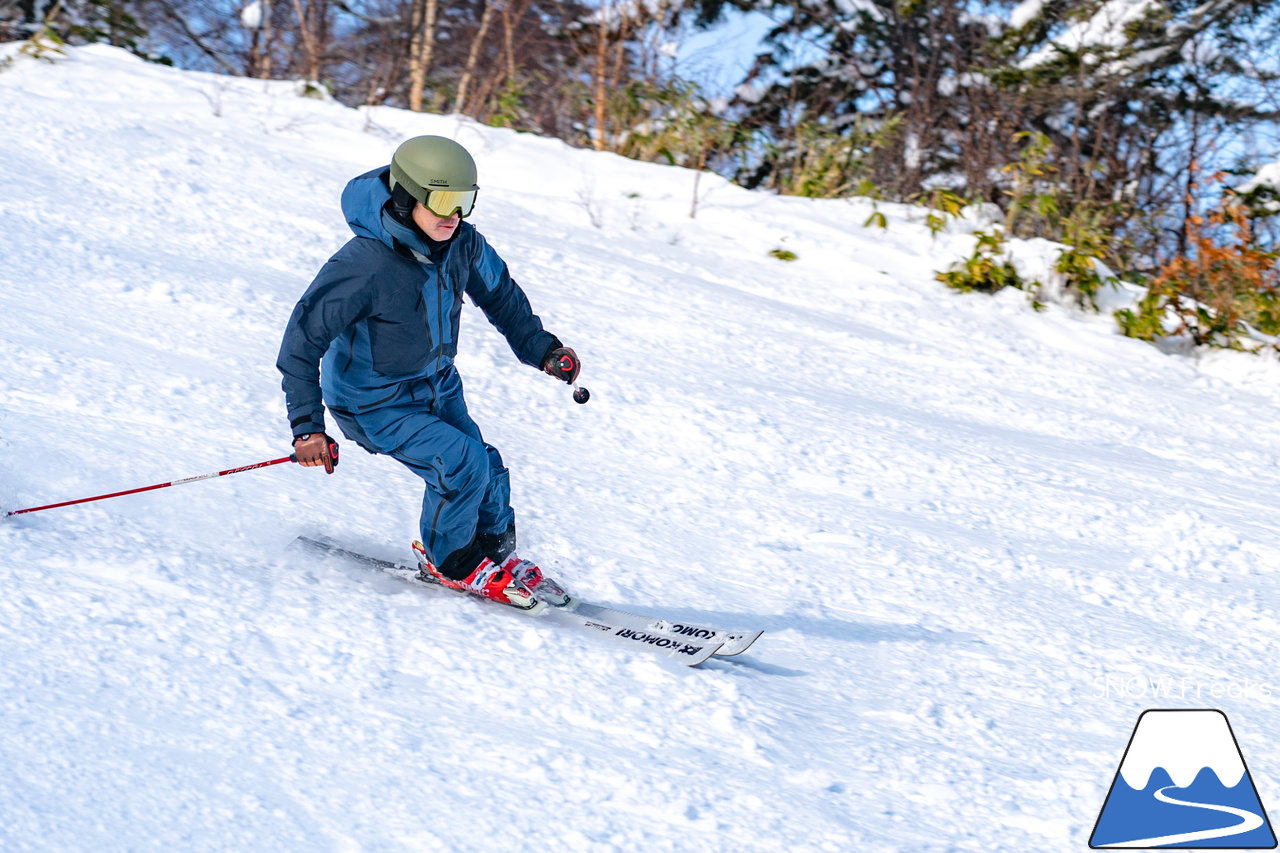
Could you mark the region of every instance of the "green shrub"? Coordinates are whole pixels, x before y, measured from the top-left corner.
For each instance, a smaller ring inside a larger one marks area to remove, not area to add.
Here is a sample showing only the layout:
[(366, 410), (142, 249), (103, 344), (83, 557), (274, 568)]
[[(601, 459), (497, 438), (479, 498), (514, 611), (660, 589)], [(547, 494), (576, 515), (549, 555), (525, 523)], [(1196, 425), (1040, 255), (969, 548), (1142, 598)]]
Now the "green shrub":
[(1009, 235), (1021, 237), (1044, 237), (1067, 246), (1055, 264), (1055, 270), (1063, 276), (1065, 291), (1074, 294), (1076, 305), (1097, 311), (1096, 295), (1103, 286), (1116, 280), (1100, 273), (1097, 264), (1111, 253), (1114, 237), (1107, 223), (1121, 213), (1119, 202), (1103, 205), (1076, 198), (1058, 178), (1059, 170), (1054, 163), (1055, 151), (1050, 139), (1042, 132), (1022, 132), (1014, 135), (1015, 140), (1024, 142), (1017, 160), (1001, 169), (1011, 182), (1005, 192), (1009, 199), (1005, 225)]
[(994, 293), (1007, 287), (1012, 287), (1022, 290), (1027, 289), (1008, 255), (998, 256), (1003, 248), (1003, 234), (999, 232), (991, 233), (979, 231), (974, 233), (977, 240), (973, 254), (967, 259), (952, 265), (949, 270), (937, 273), (936, 279), (954, 289), (964, 292)]
[(1150, 292), (1140, 300), (1136, 311), (1127, 308), (1116, 311), (1114, 315), (1122, 333), (1126, 336), (1148, 341), (1154, 341), (1167, 335), (1163, 322), (1165, 307), (1164, 299), (1159, 293)]
[(1067, 247), (1060, 255), (1055, 265), (1055, 270), (1063, 275), (1066, 289), (1074, 294), (1078, 306), (1098, 310), (1096, 295), (1104, 286), (1115, 284), (1117, 280), (1112, 276), (1104, 276), (1099, 272), (1098, 263), (1108, 252), (1109, 235), (1105, 232), (1103, 212), (1081, 204), (1062, 222), (1060, 241), (1066, 243)]
[(863, 228), (877, 227), (883, 230), (887, 230), (888, 224), (886, 216), (873, 202), (873, 211), (863, 223)]
[(946, 228), (949, 218), (958, 218), (963, 212), (964, 208), (968, 206), (968, 201), (953, 191), (943, 188), (938, 188), (927, 193), (924, 197), (929, 211), (926, 215), (926, 226), (935, 240), (938, 233)]
[(492, 98), (488, 113), (484, 120), (486, 124), (495, 127), (522, 128), (528, 120), (524, 104), (527, 96), (525, 81), (509, 78)]
[(27, 39), (20, 49), (20, 53), (27, 56), (52, 63), (58, 58), (66, 56), (66, 43), (53, 29), (46, 25)]

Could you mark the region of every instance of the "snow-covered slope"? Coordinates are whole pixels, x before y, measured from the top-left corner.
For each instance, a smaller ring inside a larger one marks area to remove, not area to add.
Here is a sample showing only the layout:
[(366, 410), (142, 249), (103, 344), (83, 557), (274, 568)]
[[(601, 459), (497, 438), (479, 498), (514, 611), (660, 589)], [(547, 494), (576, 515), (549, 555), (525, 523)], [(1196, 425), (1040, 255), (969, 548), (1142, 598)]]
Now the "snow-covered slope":
[[(1016, 291), (993, 298), (948, 293), (931, 274), (970, 249), (971, 237), (929, 232), (891, 205), (888, 231), (863, 229), (868, 203), (769, 197), (704, 177), (697, 219), (688, 218), (694, 175), (445, 117), (344, 108), (295, 96), (290, 85), (179, 72), (92, 47), (51, 65), (20, 57), (0, 75), (0, 501), (10, 509), (174, 479), (282, 455), (290, 448), (274, 359), (285, 318), (317, 268), (348, 236), (336, 200), (347, 178), (386, 161), (399, 140), (422, 132), (455, 136), (477, 155), (483, 188), (474, 220), (506, 258), (549, 328), (580, 352), (592, 402), (574, 406), (566, 387), (516, 363), (500, 336), (467, 307), (460, 364), (474, 416), (510, 466), (524, 552), (591, 599), (768, 633), (741, 659), (685, 670), (468, 601), (419, 592), (356, 568), (312, 563), (285, 548), (296, 534), (321, 532), (357, 548), (406, 559), (418, 512), (419, 482), (388, 459), (348, 450), (334, 477), (290, 466), (0, 522), (0, 848), (7, 850), (603, 850), (1062, 851), (1083, 849), (1138, 713), (1145, 707), (1220, 707), (1229, 714), (1265, 804), (1280, 804), (1280, 734), (1273, 663), (1280, 640), (1280, 377), (1272, 364), (1223, 354), (1198, 362), (1117, 336), (1109, 319), (1053, 308), (1037, 314)], [(797, 253), (794, 264), (767, 256), (776, 247)]]

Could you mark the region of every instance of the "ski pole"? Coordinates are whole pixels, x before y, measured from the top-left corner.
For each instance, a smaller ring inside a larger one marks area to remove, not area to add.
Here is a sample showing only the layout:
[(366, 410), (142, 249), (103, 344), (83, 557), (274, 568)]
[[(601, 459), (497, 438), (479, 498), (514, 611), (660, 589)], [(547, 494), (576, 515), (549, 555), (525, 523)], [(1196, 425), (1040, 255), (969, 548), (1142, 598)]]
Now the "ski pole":
[[(19, 514), (29, 513), (79, 504), (170, 487), (234, 474), (267, 467), (287, 462), (297, 462), (296, 454), (276, 459), (202, 475), (144, 487), (91, 497), (67, 501), (48, 505), (10, 511), (4, 514), (4, 519)], [(330, 452), (336, 456), (336, 445), (330, 445)]]

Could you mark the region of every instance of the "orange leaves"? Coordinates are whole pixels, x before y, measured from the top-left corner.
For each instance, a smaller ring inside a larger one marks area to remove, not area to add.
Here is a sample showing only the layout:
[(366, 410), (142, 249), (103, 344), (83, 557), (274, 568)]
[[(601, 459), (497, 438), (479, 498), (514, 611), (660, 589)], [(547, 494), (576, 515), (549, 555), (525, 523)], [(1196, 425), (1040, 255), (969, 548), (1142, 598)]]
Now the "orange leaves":
[(1193, 343), (1238, 349), (1255, 348), (1265, 341), (1253, 332), (1271, 336), (1280, 335), (1280, 271), (1277, 267), (1277, 253), (1260, 249), (1254, 241), (1247, 209), (1230, 193), (1209, 216), (1188, 216), (1185, 227), (1185, 251), (1166, 262), (1150, 285), (1150, 307), (1176, 319), (1174, 329), (1164, 324), (1165, 334), (1188, 337)]

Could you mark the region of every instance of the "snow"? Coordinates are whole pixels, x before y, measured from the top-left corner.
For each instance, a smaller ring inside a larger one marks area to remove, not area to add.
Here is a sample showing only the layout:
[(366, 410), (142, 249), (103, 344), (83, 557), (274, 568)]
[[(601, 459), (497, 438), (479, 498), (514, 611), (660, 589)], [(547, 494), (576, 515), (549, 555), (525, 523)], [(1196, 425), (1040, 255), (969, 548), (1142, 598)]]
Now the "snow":
[(1261, 189), (1269, 189), (1273, 190), (1280, 189), (1280, 161), (1266, 164), (1257, 170), (1248, 180), (1236, 187), (1236, 192), (1243, 196)]
[(241, 23), (245, 28), (253, 30), (259, 29), (263, 26), (264, 18), (263, 9), (261, 0), (255, 0), (243, 8), (240, 14), (240, 19)]
[(1045, 0), (1023, 0), (1012, 9), (1009, 16), (1009, 26), (1019, 30), (1042, 13)]
[(975, 87), (988, 88), (992, 85), (987, 78), (980, 74), (966, 72), (959, 75), (949, 75), (940, 78), (937, 85), (938, 92), (945, 97), (951, 97), (959, 87)]
[[(1163, 8), (1159, 0), (1106, 0), (1095, 13), (1085, 20), (1073, 23), (1043, 47), (1035, 51), (1020, 62), (1019, 67), (1029, 69), (1055, 59), (1062, 51), (1075, 52), (1099, 48), (1120, 49), (1128, 43), (1127, 29)], [(1031, 11), (1020, 6), (1014, 9), (1014, 17), (1018, 19)]]
[(733, 93), (736, 98), (747, 104), (755, 104), (762, 100), (767, 92), (766, 88), (758, 85), (743, 83), (734, 88)]
[(865, 15), (872, 20), (878, 22), (883, 22), (885, 18), (884, 12), (871, 0), (834, 0), (834, 7), (839, 14), (849, 16)]
[[(516, 363), (502, 338), (468, 306), (459, 361), (474, 416), (510, 466), (524, 553), (591, 601), (766, 633), (742, 658), (688, 669), (473, 602), (417, 590), (355, 566), (311, 562), (286, 547), (296, 535), (320, 533), (375, 555), (408, 559), (420, 501), (416, 477), (351, 445), (334, 476), (289, 465), (0, 522), (0, 849), (15, 850), (1027, 851), (1083, 849), (1138, 714), (1147, 707), (1219, 707), (1229, 714), (1264, 803), (1280, 801), (1274, 650), (1280, 642), (1280, 371), (1275, 362), (1230, 352), (1186, 357), (1118, 336), (1111, 319), (1053, 305), (1037, 313), (1021, 292), (961, 296), (932, 278), (974, 246), (965, 226), (931, 236), (915, 210), (881, 203), (889, 229), (865, 228), (870, 201), (782, 198), (452, 117), (352, 109), (295, 95), (294, 85), (179, 72), (94, 46), (51, 64), (17, 56), (0, 81), (0, 501), (12, 509), (190, 476), (287, 454), (288, 433), (274, 360), (284, 321), (314, 273), (349, 234), (336, 205), (343, 185), (419, 132), (453, 135), (477, 154), (482, 190), (474, 221), (504, 255), (550, 329), (579, 351), (592, 402), (574, 406), (568, 388)], [(1045, 246), (1011, 244), (1016, 256), (1043, 257)]]

